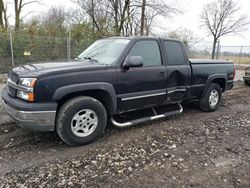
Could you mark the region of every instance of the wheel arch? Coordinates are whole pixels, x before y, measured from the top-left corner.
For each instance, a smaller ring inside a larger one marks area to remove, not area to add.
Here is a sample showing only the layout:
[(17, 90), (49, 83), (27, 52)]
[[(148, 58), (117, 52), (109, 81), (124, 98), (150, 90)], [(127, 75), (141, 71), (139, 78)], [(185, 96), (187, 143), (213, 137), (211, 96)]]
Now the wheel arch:
[(226, 88), (226, 80), (223, 78), (216, 78), (212, 80), (211, 83), (218, 83), (216, 84), (220, 85), (221, 89), (222, 87), (222, 92), (224, 92)]
[(203, 97), (206, 93), (208, 89), (210, 84), (212, 83), (216, 83), (217, 84), (222, 88), (222, 92), (224, 92), (226, 90), (227, 86), (227, 75), (225, 74), (215, 74), (210, 76), (209, 76), (205, 85), (205, 87), (201, 97)]
[(75, 97), (80, 96), (87, 96), (92, 97), (96, 99), (102, 103), (106, 109), (108, 114), (110, 115), (114, 114), (117, 110), (117, 99), (115, 91), (112, 85), (108, 83), (105, 83), (99, 82), (97, 83), (76, 84), (75, 84), (58, 88), (55, 92), (52, 99), (58, 103), (57, 111), (66, 101), (67, 101)]

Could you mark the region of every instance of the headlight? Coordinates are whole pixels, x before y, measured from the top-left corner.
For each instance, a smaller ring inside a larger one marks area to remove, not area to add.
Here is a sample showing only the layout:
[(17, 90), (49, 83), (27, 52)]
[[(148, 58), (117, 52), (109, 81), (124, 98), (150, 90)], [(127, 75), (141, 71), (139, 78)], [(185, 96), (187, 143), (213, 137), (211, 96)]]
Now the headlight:
[(36, 82), (37, 79), (35, 78), (20, 78), (19, 83), (18, 84), (22, 86), (24, 86), (28, 88), (34, 88), (34, 86)]
[(17, 90), (17, 96), (18, 98), (32, 102), (33, 102), (35, 98), (34, 91), (34, 87), (37, 79), (35, 78), (20, 78), (19, 82), (18, 83), (19, 87), (20, 85), (20, 89)]
[(29, 93), (22, 91), (17, 91), (17, 97), (28, 101), (33, 102), (34, 100), (34, 93)]

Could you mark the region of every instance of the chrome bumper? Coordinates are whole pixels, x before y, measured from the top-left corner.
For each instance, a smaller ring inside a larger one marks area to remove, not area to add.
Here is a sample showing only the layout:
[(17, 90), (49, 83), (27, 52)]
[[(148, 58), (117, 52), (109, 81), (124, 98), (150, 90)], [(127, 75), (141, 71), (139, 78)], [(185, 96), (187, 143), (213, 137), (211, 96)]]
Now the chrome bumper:
[(36, 131), (54, 131), (56, 112), (57, 111), (20, 111), (15, 109), (11, 107), (3, 100), (2, 101), (2, 105), (6, 112), (13, 118), (15, 122), (21, 126), (21, 127), (29, 129)]

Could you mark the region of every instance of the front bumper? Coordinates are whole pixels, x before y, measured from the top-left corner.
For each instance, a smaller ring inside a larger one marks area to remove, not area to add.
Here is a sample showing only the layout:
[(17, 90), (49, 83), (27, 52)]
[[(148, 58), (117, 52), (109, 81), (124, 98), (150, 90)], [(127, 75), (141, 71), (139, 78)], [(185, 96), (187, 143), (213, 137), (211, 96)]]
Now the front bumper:
[[(17, 124), (24, 128), (30, 129), (34, 131), (54, 131), (55, 124), (56, 110), (56, 104), (50, 104), (36, 103), (36, 104), (23, 101), (19, 100), (20, 99), (10, 97), (7, 93), (7, 89), (5, 87), (2, 92), (2, 105), (5, 110), (14, 120)], [(38, 109), (40, 105), (40, 109), (38, 111)]]

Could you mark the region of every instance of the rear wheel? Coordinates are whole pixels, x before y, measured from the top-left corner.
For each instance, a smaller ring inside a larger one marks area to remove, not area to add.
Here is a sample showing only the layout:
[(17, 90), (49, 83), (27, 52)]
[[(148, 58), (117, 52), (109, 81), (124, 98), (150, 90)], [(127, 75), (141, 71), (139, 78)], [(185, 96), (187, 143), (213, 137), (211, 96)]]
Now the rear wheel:
[(60, 138), (67, 144), (73, 146), (87, 144), (95, 140), (104, 132), (106, 125), (107, 119), (107, 115), (106, 110), (102, 103), (95, 99), (90, 97), (77, 97), (72, 99), (64, 104), (60, 109), (57, 116), (56, 130)]
[(219, 107), (221, 102), (222, 94), (221, 88), (218, 84), (214, 83), (211, 83), (205, 95), (201, 98), (200, 103), (200, 108), (205, 111), (208, 112), (216, 111)]

